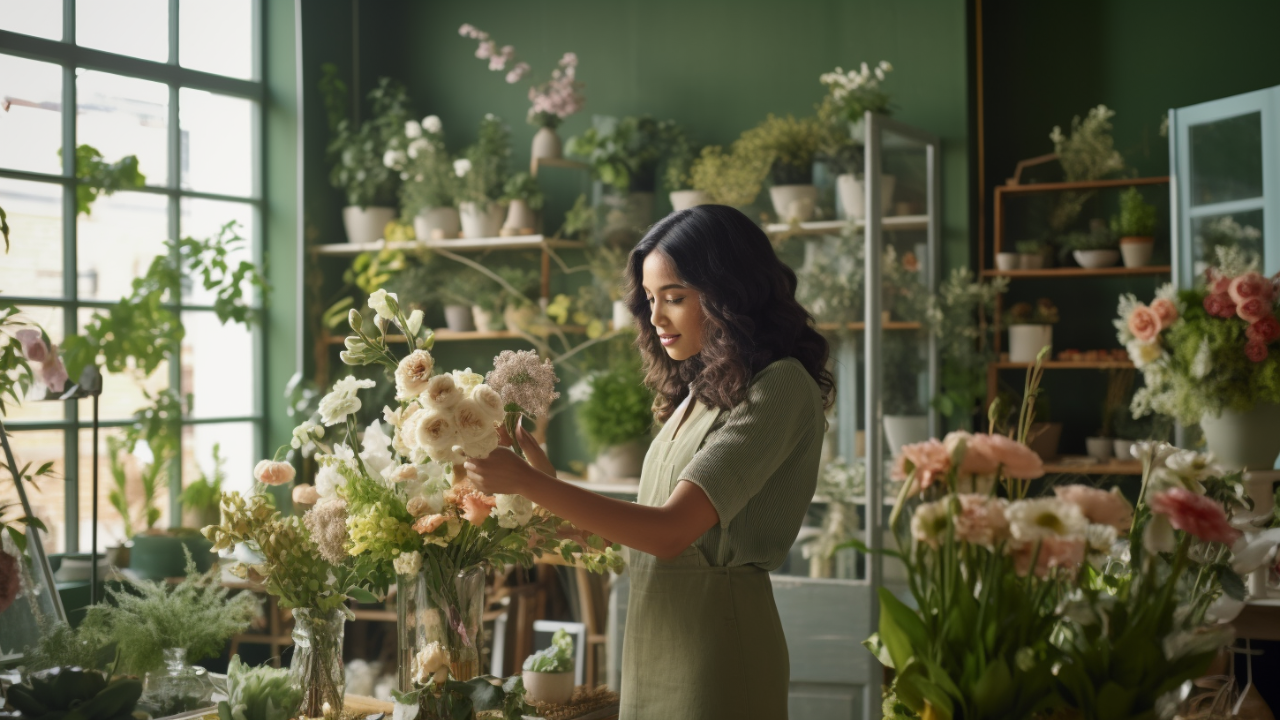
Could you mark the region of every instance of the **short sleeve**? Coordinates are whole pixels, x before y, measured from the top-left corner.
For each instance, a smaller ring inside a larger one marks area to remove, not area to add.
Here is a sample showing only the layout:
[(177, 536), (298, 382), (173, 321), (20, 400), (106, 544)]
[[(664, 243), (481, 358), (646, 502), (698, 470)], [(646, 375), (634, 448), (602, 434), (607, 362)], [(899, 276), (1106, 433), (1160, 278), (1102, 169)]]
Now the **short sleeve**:
[(814, 424), (814, 382), (802, 366), (793, 362), (780, 362), (769, 366), (757, 374), (748, 388), (746, 398), (731, 409), (722, 425), (708, 434), (702, 446), (685, 467), (679, 478), (701, 487), (717, 511), (721, 527), (726, 528), (793, 452), (801, 439), (811, 432)]

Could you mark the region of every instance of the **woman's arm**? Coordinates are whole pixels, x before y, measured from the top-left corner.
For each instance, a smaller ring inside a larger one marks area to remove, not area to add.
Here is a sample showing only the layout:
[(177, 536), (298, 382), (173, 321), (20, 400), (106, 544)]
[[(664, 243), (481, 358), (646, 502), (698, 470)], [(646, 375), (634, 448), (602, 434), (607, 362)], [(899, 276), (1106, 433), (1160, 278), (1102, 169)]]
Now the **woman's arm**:
[(519, 494), (584, 530), (601, 535), (631, 548), (666, 559), (676, 557), (719, 521), (716, 511), (702, 489), (688, 482), (680, 481), (663, 507), (649, 507), (606, 497), (561, 481), (537, 467), (550, 467), (535, 440), (521, 427), (518, 440), (531, 462), (527, 463), (508, 449), (500, 448), (484, 459), (470, 458), (465, 464), (468, 480), (485, 493)]

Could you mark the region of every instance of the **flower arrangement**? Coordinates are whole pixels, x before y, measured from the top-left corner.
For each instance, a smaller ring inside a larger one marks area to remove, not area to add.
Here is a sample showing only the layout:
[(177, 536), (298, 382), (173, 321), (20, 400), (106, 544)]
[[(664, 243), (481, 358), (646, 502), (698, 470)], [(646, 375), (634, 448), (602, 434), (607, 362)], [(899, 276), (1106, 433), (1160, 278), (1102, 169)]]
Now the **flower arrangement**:
[(507, 180), (507, 163), (511, 153), (508, 129), (500, 119), (489, 112), (481, 121), (476, 142), (465, 150), (460, 158), (453, 161), (453, 169), (458, 181), (456, 197), (459, 202), (472, 202), (485, 207), (491, 202), (499, 200), (503, 194)]
[(1118, 309), (1117, 336), (1142, 374), (1146, 385), (1135, 393), (1130, 407), (1137, 418), (1152, 413), (1167, 415), (1189, 426), (1207, 415), (1217, 416), (1225, 409), (1247, 410), (1256, 404), (1280, 402), (1280, 359), (1269, 350), (1280, 338), (1280, 319), (1275, 308), (1280, 277), (1268, 279), (1257, 273), (1257, 260), (1236, 247), (1218, 247), (1218, 266), (1207, 268), (1204, 285), (1178, 293), (1169, 283), (1159, 289), (1150, 305), (1139, 302), (1131, 293), (1121, 297)]
[(824, 135), (822, 126), (816, 118), (803, 118), (797, 119), (790, 115), (779, 117), (769, 114), (765, 121), (741, 134), (739, 150), (758, 157), (758, 162), (769, 167), (773, 185), (811, 184), (813, 180), (813, 161), (824, 145)]
[[(531, 105), (527, 117), (529, 124), (541, 127), (555, 128), (566, 118), (580, 111), (585, 103), (582, 94), (585, 85), (576, 79), (577, 53), (565, 52), (547, 82), (530, 87), (528, 95)], [(459, 29), (460, 36), (477, 40), (476, 58), (488, 61), (489, 70), (496, 72), (505, 72), (505, 81), (509, 84), (520, 82), (531, 70), (530, 64), (522, 61), (516, 63), (514, 46), (508, 45), (499, 47), (489, 34), (469, 24), (463, 24)]]
[(404, 132), (391, 140), (383, 157), (384, 165), (398, 172), (402, 182), (399, 190), (403, 219), (409, 221), (422, 210), (453, 205), (457, 194), (458, 179), (445, 146), (442, 123), (437, 115), (428, 115), (420, 121), (408, 120), (404, 126)]
[(606, 116), (595, 116), (591, 127), (567, 142), (566, 153), (586, 158), (596, 178), (619, 191), (655, 191), (657, 170), (662, 159), (683, 138), (683, 132), (675, 122), (670, 120), (659, 121), (649, 116), (632, 116), (621, 118)]
[(819, 80), (827, 89), (827, 94), (823, 101), (823, 116), (853, 123), (861, 120), (867, 111), (888, 114), (890, 97), (881, 86), (893, 68), (890, 62), (882, 60), (874, 68), (863, 62), (859, 69), (846, 71), (839, 67), (830, 72), (820, 75)]

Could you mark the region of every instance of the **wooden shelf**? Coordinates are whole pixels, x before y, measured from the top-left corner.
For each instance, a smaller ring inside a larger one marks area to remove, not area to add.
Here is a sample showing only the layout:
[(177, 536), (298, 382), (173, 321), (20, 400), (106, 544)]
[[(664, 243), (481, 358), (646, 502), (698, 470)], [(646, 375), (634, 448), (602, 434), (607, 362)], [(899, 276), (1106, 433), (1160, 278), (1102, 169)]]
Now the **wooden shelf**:
[[(1132, 369), (1135, 365), (1130, 361), (1047, 361), (1042, 363), (1043, 369)], [(1034, 364), (1028, 363), (1001, 361), (991, 363), (997, 369), (1002, 370), (1021, 369), (1025, 370)]]
[(1167, 275), (1171, 273), (1171, 267), (1167, 265), (1130, 268), (1120, 266), (1094, 269), (1084, 268), (1055, 268), (1035, 270), (996, 270), (988, 269), (983, 271), (983, 277), (1036, 278), (1072, 278), (1096, 276), (1126, 276), (1149, 275)]
[[(866, 328), (866, 322), (854, 322), (842, 325), (838, 323), (817, 323), (816, 328), (821, 331), (848, 330), (863, 332)], [(918, 322), (890, 321), (888, 322), (883, 322), (881, 326), (883, 330), (920, 330), (924, 327)]]
[[(525, 336), (519, 333), (507, 330), (475, 331), (453, 331), (446, 328), (433, 330), (435, 341), (465, 341), (510, 339), (519, 340), (526, 340)], [(324, 343), (332, 345), (344, 345), (347, 335), (325, 335)], [(562, 332), (579, 334), (585, 332), (585, 327), (575, 325), (557, 326)], [(386, 335), (388, 343), (406, 343), (406, 337), (398, 334)]]
[(1044, 467), (1046, 474), (1077, 474), (1100, 475), (1142, 475), (1142, 463), (1138, 461), (1117, 461), (1113, 460), (1104, 463), (1066, 462), (1046, 463)]
[(570, 160), (563, 158), (538, 158), (536, 157), (531, 159), (530, 170), (531, 175), (536, 177), (541, 167), (553, 167), (578, 170), (589, 170), (590, 166), (586, 163)]
[(1141, 178), (1126, 178), (1105, 180), (1025, 184), (997, 186), (995, 190), (996, 194), (1017, 194), (1074, 190), (1083, 190), (1117, 188), (1146, 185), (1169, 184), (1169, 177), (1165, 176)]
[[(812, 221), (797, 224), (781, 223), (770, 223), (765, 226), (766, 232), (772, 235), (784, 237), (812, 235), (827, 235), (840, 233), (852, 223), (858, 228), (865, 227), (865, 219), (859, 219), (855, 221), (841, 220)], [(928, 215), (909, 215), (907, 216), (891, 216), (882, 218), (881, 225), (884, 230), (928, 230)]]
[(331, 243), (313, 247), (312, 252), (318, 255), (331, 256), (353, 256), (361, 253), (386, 249), (401, 250), (439, 249), (455, 252), (480, 252), (496, 250), (580, 249), (585, 247), (584, 243), (577, 241), (549, 238), (539, 234), (534, 235), (470, 239), (398, 241), (394, 242), (380, 241), (372, 243)]

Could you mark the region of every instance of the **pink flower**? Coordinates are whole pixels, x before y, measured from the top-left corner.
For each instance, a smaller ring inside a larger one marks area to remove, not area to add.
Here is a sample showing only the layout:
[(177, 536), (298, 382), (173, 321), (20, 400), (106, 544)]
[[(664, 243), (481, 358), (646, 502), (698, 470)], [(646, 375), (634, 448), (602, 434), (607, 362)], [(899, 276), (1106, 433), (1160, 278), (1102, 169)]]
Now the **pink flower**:
[(0, 549), (0, 614), (10, 607), (16, 598), (21, 588), (19, 573), (19, 566), (16, 558)]
[(1224, 319), (1233, 317), (1236, 312), (1235, 302), (1225, 293), (1214, 293), (1205, 297), (1203, 304), (1205, 311), (1211, 316)]
[(1007, 500), (976, 494), (959, 494), (960, 512), (955, 516), (954, 525), (955, 535), (957, 540), (992, 548), (1009, 538), (1009, 523), (1005, 515)]
[(1272, 315), (1268, 315), (1251, 324), (1246, 330), (1246, 335), (1250, 340), (1268, 344), (1280, 338), (1280, 322)]
[(1131, 333), (1141, 342), (1148, 343), (1155, 339), (1161, 328), (1160, 318), (1151, 308), (1140, 304), (1133, 310), (1128, 319), (1128, 327)]
[(949, 457), (953, 457), (957, 447), (963, 441), (965, 445), (965, 451), (959, 470), (960, 474), (983, 476), (995, 473), (999, 464), (992, 454), (989, 436), (982, 434), (972, 434), (962, 431), (955, 431), (947, 435), (943, 441), (948, 453)]
[(1154, 312), (1158, 319), (1160, 324), (1160, 330), (1168, 329), (1178, 317), (1178, 313), (1176, 305), (1170, 300), (1163, 298), (1158, 298), (1151, 303), (1150, 309)]
[(950, 468), (950, 454), (944, 444), (935, 438), (922, 442), (904, 446), (895, 464), (893, 471), (893, 479), (903, 481), (913, 476), (914, 482), (911, 494), (924, 490), (943, 477)]
[(483, 40), (479, 43), (474, 56), (479, 59), (487, 59), (493, 56), (496, 49), (496, 43), (490, 40)]
[(459, 498), (463, 518), (474, 525), (482, 525), (487, 517), (489, 517), (491, 509), (496, 506), (496, 500), (492, 497), (471, 489)]
[(1249, 323), (1254, 323), (1271, 314), (1271, 307), (1270, 302), (1257, 297), (1244, 300), (1237, 305), (1236, 311), (1239, 317)]
[(41, 370), (41, 378), (43, 383), (51, 392), (60, 393), (64, 390), (68, 377), (67, 371), (57, 353), (57, 347), (55, 343), (49, 350), (48, 357), (44, 360)]
[(1267, 359), (1269, 352), (1266, 344), (1255, 340), (1251, 340), (1245, 344), (1245, 355), (1251, 361), (1257, 363), (1263, 362)]
[(1132, 506), (1119, 492), (1112, 492), (1077, 484), (1054, 487), (1055, 493), (1059, 499), (1077, 506), (1091, 523), (1111, 526), (1119, 533), (1127, 532), (1132, 522)]
[(518, 62), (507, 74), (505, 79), (508, 84), (514, 84), (520, 81), (530, 70), (530, 66), (524, 62)]
[(29, 361), (43, 363), (49, 355), (49, 349), (43, 339), (42, 333), (38, 330), (27, 328), (16, 331), (15, 337), (21, 342), (24, 357)]
[(1233, 301), (1238, 304), (1243, 304), (1248, 300), (1256, 298), (1268, 304), (1272, 299), (1273, 288), (1270, 282), (1258, 273), (1251, 272), (1232, 279), (1228, 286), (1227, 291)]
[(447, 518), (444, 514), (432, 514), (420, 517), (412, 525), (413, 529), (421, 534), (428, 534), (433, 532), (446, 522)]
[(289, 463), (270, 460), (262, 460), (255, 467), (253, 473), (255, 479), (264, 484), (274, 486), (281, 485), (291, 482), (295, 476), (295, 468)]
[(1036, 558), (1034, 571), (1037, 577), (1045, 578), (1054, 568), (1063, 568), (1073, 575), (1084, 560), (1086, 547), (1086, 539), (1079, 537), (1046, 537), (1036, 542), (1020, 543), (1013, 551), (1016, 569), (1019, 575), (1026, 576), (1031, 569), (1032, 557)]
[(513, 46), (508, 45), (503, 47), (500, 51), (493, 53), (489, 59), (489, 69), (492, 71), (500, 71), (505, 69), (506, 65), (514, 56), (514, 50)]
[(1174, 528), (1182, 530), (1202, 540), (1210, 542), (1220, 542), (1230, 546), (1242, 536), (1241, 532), (1230, 525), (1222, 507), (1210, 498), (1192, 492), (1182, 487), (1175, 487), (1168, 490), (1153, 494), (1149, 502), (1153, 512), (1167, 517)]
[(292, 491), (292, 499), (295, 504), (310, 505), (314, 505), (319, 502), (319, 495), (314, 485), (303, 483), (294, 487)]
[(1043, 460), (1036, 453), (1026, 446), (1002, 435), (993, 434), (987, 436), (989, 444), (989, 452), (1002, 468), (1004, 474), (1006, 478), (1029, 480), (1044, 476)]
[(1215, 268), (1207, 268), (1206, 273), (1207, 283), (1212, 294), (1227, 294), (1229, 290), (1232, 279), (1222, 275)]

